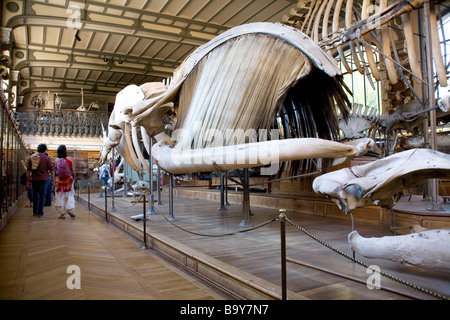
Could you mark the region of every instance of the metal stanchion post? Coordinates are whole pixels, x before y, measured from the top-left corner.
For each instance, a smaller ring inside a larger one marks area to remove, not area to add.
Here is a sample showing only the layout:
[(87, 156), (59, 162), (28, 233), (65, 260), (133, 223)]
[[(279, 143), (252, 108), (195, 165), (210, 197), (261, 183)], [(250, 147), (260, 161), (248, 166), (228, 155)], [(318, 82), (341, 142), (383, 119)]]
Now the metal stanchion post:
[(162, 201), (161, 200), (161, 170), (159, 166), (158, 165), (157, 174), (157, 178), (158, 192), (157, 205), (163, 205)]
[(145, 197), (146, 190), (144, 190), (143, 193), (143, 229), (144, 245), (143, 249), (147, 249), (148, 248), (147, 245), (146, 226), (146, 195)]
[(105, 186), (105, 222), (108, 222), (108, 218), (107, 203), (107, 189)]
[(224, 174), (221, 170), (221, 172), (219, 172), (220, 176), (220, 206), (218, 209), (218, 211), (225, 211), (227, 210), (225, 206), (225, 197), (224, 178)]
[[(115, 207), (114, 191), (114, 190), (112, 192), (112, 198), (111, 196), (112, 201), (112, 205), (110, 211), (113, 212), (117, 212), (116, 208)], [(113, 181), (113, 189), (114, 189), (114, 179)]]
[(225, 171), (226, 176), (225, 179), (225, 205), (228, 206), (231, 204), (228, 201), (228, 177), (227, 179), (228, 175), (228, 171)]
[[(98, 197), (98, 198), (102, 198), (103, 197), (102, 188), (103, 186), (102, 185), (103, 183), (101, 182), (105, 180), (102, 180), (101, 176), (100, 178), (100, 191)], [(106, 188), (107, 186), (107, 182), (104, 186)], [(99, 176), (100, 174), (100, 167), (99, 169)]]
[(241, 223), (239, 225), (240, 227), (244, 227), (250, 225), (250, 198), (249, 183), (249, 179), (248, 170), (246, 167), (243, 171), (243, 215)]
[(168, 220), (174, 222), (172, 221), (176, 221), (176, 220), (173, 214), (173, 176), (170, 172), (169, 174), (169, 215)]
[(91, 184), (89, 180), (88, 185), (88, 211), (91, 211), (90, 204), (90, 198)]
[[(151, 215), (156, 215), (158, 214), (154, 208), (154, 197), (153, 178), (154, 177), (153, 170), (153, 162), (151, 154), (150, 153), (149, 168), (149, 173), (150, 191), (150, 195), (149, 199), (150, 205), (148, 210), (148, 214)], [(154, 138), (150, 137), (150, 151), (153, 146), (153, 139)]]
[(113, 148), (112, 151), (112, 158), (111, 165), (113, 170), (112, 177), (111, 176), (112, 182), (111, 192), (112, 196), (111, 198), (112, 202), (112, 205), (110, 211), (113, 212), (117, 212), (117, 210), (115, 208), (115, 201), (114, 197), (115, 193), (115, 167), (115, 148)]
[(126, 161), (123, 166), (123, 174), (124, 184), (123, 189), (124, 187), (123, 196), (121, 197), (126, 198), (128, 197), (127, 178)]
[(285, 214), (286, 210), (285, 209), (281, 209), (279, 210), (280, 214), (279, 216), (280, 226), (281, 248), (281, 271), (282, 293), (282, 300), (286, 300), (287, 299), (286, 270), (286, 244), (285, 223), (285, 219), (286, 221)]

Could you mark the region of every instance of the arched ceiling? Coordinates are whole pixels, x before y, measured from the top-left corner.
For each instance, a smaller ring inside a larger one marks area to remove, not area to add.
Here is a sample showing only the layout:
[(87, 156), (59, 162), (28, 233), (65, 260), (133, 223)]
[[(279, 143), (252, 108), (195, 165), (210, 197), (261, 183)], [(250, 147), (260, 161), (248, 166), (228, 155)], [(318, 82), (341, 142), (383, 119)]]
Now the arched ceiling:
[(79, 92), (82, 87), (85, 93), (113, 95), (129, 84), (139, 84), (155, 81), (160, 81), (172, 75), (176, 67), (195, 49), (231, 27), (246, 23), (260, 21), (279, 22), (290, 9), (295, 7), (297, 0), (94, 0), (90, 1), (48, 0), (4, 0), (2, 8), (2, 26), (12, 29), (11, 35), (12, 47), (10, 54), (12, 58), (11, 69), (20, 71), (17, 94), (22, 95), (29, 93), (50, 90), (54, 92)]

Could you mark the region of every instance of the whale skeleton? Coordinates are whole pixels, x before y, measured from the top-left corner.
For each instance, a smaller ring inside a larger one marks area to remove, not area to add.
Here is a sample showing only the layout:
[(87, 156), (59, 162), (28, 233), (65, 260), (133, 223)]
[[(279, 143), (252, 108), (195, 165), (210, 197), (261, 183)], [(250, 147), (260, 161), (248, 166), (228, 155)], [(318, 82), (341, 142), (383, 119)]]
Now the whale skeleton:
[[(149, 170), (139, 145), (139, 133), (144, 142), (144, 147), (158, 165), (167, 172), (177, 174), (206, 171), (216, 171), (218, 166), (226, 170), (263, 166), (286, 161), (315, 158), (331, 158), (350, 157), (358, 154), (358, 148), (333, 141), (338, 135), (337, 109), (345, 116), (348, 112), (350, 104), (342, 87), (340, 72), (333, 59), (297, 29), (274, 23), (253, 23), (230, 29), (208, 43), (200, 47), (185, 60), (167, 83), (148, 83), (141, 86), (130, 85), (117, 94), (114, 108), (109, 120), (108, 133), (104, 132), (104, 141), (101, 156), (102, 162), (113, 147), (119, 147), (119, 151), (131, 168), (142, 174)], [(290, 103), (297, 103), (304, 95), (308, 98), (303, 107), (310, 123), (302, 124), (303, 136), (286, 139), (275, 139), (268, 141), (266, 137), (258, 137), (256, 142), (264, 155), (272, 152), (277, 157), (256, 157), (255, 161), (248, 160), (223, 163), (222, 159), (241, 159), (242, 153), (250, 153), (251, 159), (255, 145), (248, 143), (246, 133), (252, 130), (256, 132), (269, 132), (274, 125), (276, 116), (288, 96)], [(218, 132), (224, 134), (232, 130), (231, 139), (218, 139)], [(150, 151), (150, 137), (161, 138)], [(175, 129), (171, 137), (161, 135), (169, 127)], [(321, 85), (320, 94), (313, 96), (312, 85), (316, 91)]]

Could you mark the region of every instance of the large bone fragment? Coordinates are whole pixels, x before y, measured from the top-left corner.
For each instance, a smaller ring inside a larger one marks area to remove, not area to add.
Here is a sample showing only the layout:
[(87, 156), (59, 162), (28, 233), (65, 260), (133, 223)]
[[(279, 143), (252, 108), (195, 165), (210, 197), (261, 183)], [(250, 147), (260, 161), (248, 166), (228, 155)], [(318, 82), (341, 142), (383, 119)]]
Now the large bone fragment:
[(349, 245), (352, 250), (367, 258), (385, 259), (409, 266), (437, 269), (450, 269), (450, 229), (437, 229), (430, 230), (398, 236), (387, 236), (379, 238), (375, 237), (371, 238), (364, 238), (356, 231), (351, 232), (348, 236)]
[(428, 149), (415, 149), (398, 153), (382, 159), (364, 165), (346, 168), (325, 174), (315, 179), (313, 183), (313, 188), (316, 193), (319, 193), (331, 198), (343, 212), (348, 213), (356, 208), (371, 205), (378, 199), (381, 206), (393, 206), (393, 197), (406, 188), (415, 186), (421, 183), (426, 179), (435, 178), (446, 178), (450, 177), (450, 155)]
[(125, 152), (122, 155), (129, 166), (134, 170), (140, 174), (145, 174), (144, 170), (143, 170), (134, 150), (131, 135), (130, 137), (131, 130), (129, 122), (125, 122), (124, 127), (123, 144), (123, 148)]
[(199, 149), (180, 150), (172, 148), (171, 143), (166, 137), (156, 136), (155, 138), (160, 140), (152, 147), (152, 156), (155, 162), (164, 170), (173, 174), (181, 174), (197, 172), (210, 172), (215, 171), (219, 168), (223, 170), (233, 170), (245, 168), (267, 166), (265, 165), (276, 164), (287, 161), (312, 158), (337, 158), (355, 155), (357, 151), (355, 147), (327, 140), (312, 138), (305, 138), (276, 140), (219, 147)]
[(132, 142), (133, 146), (138, 158), (138, 161), (143, 165), (144, 169), (146, 172), (150, 172), (148, 163), (147, 162), (144, 157), (144, 156), (141, 151), (140, 148), (137, 132), (137, 128), (136, 126), (132, 126)]

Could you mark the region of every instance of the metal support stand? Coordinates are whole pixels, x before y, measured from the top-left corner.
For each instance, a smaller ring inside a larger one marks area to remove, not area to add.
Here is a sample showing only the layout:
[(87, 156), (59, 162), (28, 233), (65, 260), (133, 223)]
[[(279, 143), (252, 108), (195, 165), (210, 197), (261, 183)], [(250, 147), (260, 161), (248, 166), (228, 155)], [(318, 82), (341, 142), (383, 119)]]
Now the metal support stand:
[(176, 219), (173, 214), (173, 176), (170, 172), (169, 175), (169, 215), (168, 220), (173, 222), (177, 220)]
[(91, 185), (89, 181), (88, 186), (88, 211), (91, 211), (90, 204), (90, 197)]
[(279, 219), (280, 223), (281, 251), (281, 271), (282, 293), (282, 300), (287, 300), (287, 287), (286, 266), (286, 240), (285, 223), (286, 217), (285, 219), (285, 214), (286, 210), (284, 209), (280, 209), (279, 212), (280, 212)]
[[(432, 42), (431, 35), (434, 30), (431, 30), (430, 17), (430, 1), (424, 1), (424, 15), (426, 30), (426, 37), (427, 41), (426, 45), (427, 63), (427, 73), (428, 93), (429, 109), (433, 108), (435, 105), (434, 86), (434, 82), (432, 54)], [(430, 181), (431, 187), (432, 207), (426, 210), (433, 211), (443, 211), (441, 204), (438, 200), (437, 192), (438, 193), (437, 179), (431, 179)], [(430, 129), (431, 133), (430, 140), (432, 150), (437, 150), (436, 141), (436, 109), (432, 109), (430, 112)]]
[[(101, 189), (101, 188), (104, 186), (100, 185), (100, 191), (98, 197), (99, 198), (103, 198), (103, 193)], [(104, 187), (107, 188), (107, 184), (105, 184)], [(103, 181), (102, 179), (101, 181)]]
[[(149, 201), (150, 205), (147, 214), (152, 215), (156, 215), (158, 214), (154, 208), (154, 196), (153, 179), (154, 175), (153, 174), (153, 162), (151, 154), (150, 153), (149, 162), (149, 172), (150, 188), (150, 192)], [(153, 146), (153, 139), (154, 138), (150, 137), (150, 151)]]
[(250, 209), (250, 198), (248, 169), (247, 168), (243, 170), (243, 215), (241, 223), (239, 225), (240, 227), (244, 227), (250, 225), (250, 214), (251, 216)]
[(224, 172), (221, 171), (219, 172), (220, 176), (220, 206), (218, 209), (218, 211), (226, 211), (227, 209), (225, 206), (225, 195), (224, 176)]
[(115, 157), (115, 148), (113, 148), (112, 151), (112, 160), (111, 164), (113, 169), (114, 169), (111, 179), (112, 179), (112, 188), (111, 192), (112, 196), (112, 205), (110, 211), (113, 212), (117, 212), (116, 208), (115, 207), (115, 198), (114, 200), (115, 192), (115, 171), (114, 167)]
[(147, 240), (146, 223), (146, 198), (145, 194), (146, 192), (144, 189), (143, 194), (143, 235), (144, 245), (142, 249), (146, 249), (148, 248), (147, 244)]
[(105, 186), (105, 222), (108, 222), (108, 217), (107, 202), (107, 189)]
[(225, 176), (226, 174), (225, 179), (225, 205), (228, 206), (231, 204), (228, 201), (228, 177), (227, 179), (228, 175), (228, 171), (225, 171)]
[(121, 197), (126, 198), (128, 197), (127, 178), (126, 162), (124, 162), (123, 169), (123, 174), (124, 184), (123, 189), (124, 187), (123, 196)]
[(161, 182), (160, 184), (161, 178), (161, 170), (159, 166), (158, 165), (157, 174), (157, 185), (158, 189), (157, 196), (157, 205), (163, 205), (161, 198)]

